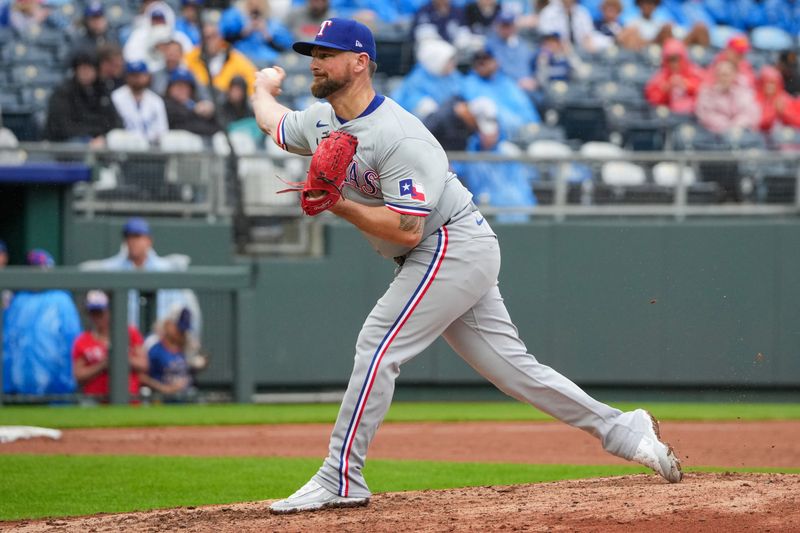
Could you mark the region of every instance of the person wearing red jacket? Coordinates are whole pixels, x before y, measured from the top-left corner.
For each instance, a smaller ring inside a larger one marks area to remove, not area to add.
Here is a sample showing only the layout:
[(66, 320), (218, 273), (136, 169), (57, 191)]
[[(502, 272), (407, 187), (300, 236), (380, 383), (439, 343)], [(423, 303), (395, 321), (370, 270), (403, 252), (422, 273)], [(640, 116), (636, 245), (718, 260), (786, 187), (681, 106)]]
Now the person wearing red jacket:
[[(91, 328), (77, 337), (72, 347), (73, 371), (75, 378), (83, 393), (88, 395), (107, 396), (109, 392), (109, 348), (110, 318), (108, 297), (103, 291), (92, 290), (87, 293), (86, 306), (91, 324)], [(129, 361), (130, 365), (129, 384), (129, 393), (135, 396), (139, 394), (139, 374), (148, 372), (148, 360), (143, 348), (143, 338), (136, 326), (128, 325), (129, 341)]]
[(645, 97), (652, 106), (667, 106), (673, 113), (686, 114), (691, 114), (694, 110), (699, 87), (703, 79), (703, 73), (702, 69), (690, 61), (685, 45), (677, 39), (668, 39), (664, 44), (662, 50), (662, 66), (645, 85)]
[(757, 91), (757, 99), (761, 109), (761, 118), (759, 126), (762, 131), (768, 131), (777, 123), (800, 128), (800, 100), (793, 98), (784, 88), (783, 78), (779, 70), (772, 66), (766, 65), (760, 70), (756, 85)]

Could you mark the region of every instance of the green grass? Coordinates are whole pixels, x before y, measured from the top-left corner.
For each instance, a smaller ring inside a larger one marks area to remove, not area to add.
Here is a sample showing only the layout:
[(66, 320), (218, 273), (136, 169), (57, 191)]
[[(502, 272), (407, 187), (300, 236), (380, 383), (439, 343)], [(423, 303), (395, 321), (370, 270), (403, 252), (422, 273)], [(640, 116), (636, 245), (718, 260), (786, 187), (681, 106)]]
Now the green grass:
[[(304, 483), (317, 469), (322, 461), (318, 458), (228, 458), (84, 455), (73, 456), (51, 455), (0, 455), (0, 471), (4, 475), (0, 487), (0, 520), (85, 515), (103, 512), (112, 513), (140, 510), (264, 500), (285, 497)], [(648, 471), (640, 466), (591, 466), (372, 460), (365, 468), (365, 474), (374, 493), (473, 486), (517, 484), (641, 473)], [(800, 473), (800, 468), (790, 469), (733, 469), (737, 471)], [(691, 468), (690, 471), (732, 471), (718, 468)]]
[[(54, 407), (7, 406), (0, 408), (0, 425), (28, 425), (58, 428), (100, 427), (136, 427), (190, 425), (232, 425), (294, 423), (333, 423), (339, 406), (335, 404), (258, 405), (214, 404), (206, 405), (113, 406), (89, 407), (64, 406)], [(486, 402), (482, 403), (448, 402), (429, 403), (399, 402), (392, 405), (386, 422), (411, 421), (521, 421), (550, 420), (550, 417), (526, 405), (515, 402)], [(681, 420), (692, 421), (715, 420), (800, 420), (800, 404), (674, 403), (614, 403), (619, 409), (628, 410), (637, 407), (647, 407), (661, 420)]]
[[(308, 480), (321, 464), (321, 459), (283, 458), (215, 458), (140, 456), (108, 456), (0, 455), (0, 469), (3, 473), (3, 481), (0, 485), (0, 520), (93, 514), (100, 512), (117, 512), (271, 499), (287, 496)], [(373, 460), (364, 470), (373, 492), (383, 492), (472, 486), (513, 484), (616, 475), (644, 472), (644, 468), (633, 466), (583, 466), (458, 463)]]

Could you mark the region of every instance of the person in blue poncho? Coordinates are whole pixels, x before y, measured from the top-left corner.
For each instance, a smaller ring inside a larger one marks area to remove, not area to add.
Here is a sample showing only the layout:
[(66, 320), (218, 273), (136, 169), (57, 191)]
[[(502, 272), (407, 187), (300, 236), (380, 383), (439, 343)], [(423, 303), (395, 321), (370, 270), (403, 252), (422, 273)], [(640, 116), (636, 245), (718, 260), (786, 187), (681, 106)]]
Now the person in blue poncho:
[(473, 57), (473, 68), (464, 80), (462, 91), (464, 98), (469, 101), (479, 97), (487, 97), (497, 104), (498, 110), (497, 115), (501, 130), (512, 138), (520, 128), (527, 124), (540, 122), (540, 117), (528, 95), (518, 86), (515, 80), (499, 71), (499, 65), (493, 54), (487, 50), (483, 50), (476, 53)]
[[(453, 163), (453, 169), (473, 195), (475, 202), (480, 206), (503, 207), (534, 207), (537, 202), (532, 189), (532, 181), (537, 177), (535, 169), (515, 161), (473, 161), (471, 162)], [(497, 121), (497, 107), (491, 100), (481, 97), (467, 103), (469, 109), (477, 124), (477, 132), (468, 139), (467, 151), (501, 153), (507, 153), (508, 143), (503, 142), (503, 133)], [(528, 221), (529, 215), (522, 213), (509, 213), (497, 214), (496, 221), (503, 223), (515, 223)]]
[(435, 110), (445, 101), (460, 93), (463, 76), (456, 69), (456, 47), (442, 40), (432, 39), (420, 43), (417, 55), (418, 63), (390, 96), (394, 100), (404, 108), (422, 119)]
[[(3, 315), (3, 393), (8, 394), (25, 394), (36, 395), (72, 393), (75, 389), (71, 359), (71, 349), (74, 339), (82, 332), (79, 314), (70, 294), (62, 290), (47, 290), (43, 291), (17, 291)], [(29, 265), (40, 268), (50, 268), (55, 264), (52, 256), (44, 250), (36, 249), (28, 252), (27, 261)]]

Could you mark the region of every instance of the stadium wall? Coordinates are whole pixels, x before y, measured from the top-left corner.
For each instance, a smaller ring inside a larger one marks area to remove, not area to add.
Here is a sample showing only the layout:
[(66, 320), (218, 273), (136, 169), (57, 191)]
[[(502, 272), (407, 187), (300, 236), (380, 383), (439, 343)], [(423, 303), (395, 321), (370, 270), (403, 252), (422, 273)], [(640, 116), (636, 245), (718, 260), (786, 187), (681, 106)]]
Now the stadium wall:
[[(584, 386), (608, 390), (677, 388), (688, 391), (707, 388), (796, 390), (800, 376), (800, 219), (717, 219), (677, 222), (669, 220), (581, 220), (496, 227), (504, 254), (499, 284), (510, 312), (532, 354)], [(344, 388), (352, 365), (353, 347), (362, 321), (391, 279), (394, 265), (377, 256), (354, 228), (342, 225), (328, 226), (325, 257), (313, 259), (254, 259), (259, 352), (252, 354), (259, 390)], [(218, 265), (251, 260), (233, 259), (229, 225), (185, 221), (153, 222), (156, 249), (161, 253), (190, 253), (195, 265)], [(470, 387), (486, 383), (440, 341), (404, 367), (398, 384), (408, 387)], [(224, 386), (232, 382), (233, 345), (230, 304), (223, 300), (207, 301), (203, 295), (206, 345), (212, 350), (212, 366), (201, 376), (201, 384)], [(106, 256), (118, 249), (120, 221), (76, 221), (77, 238), (67, 260), (75, 261)]]

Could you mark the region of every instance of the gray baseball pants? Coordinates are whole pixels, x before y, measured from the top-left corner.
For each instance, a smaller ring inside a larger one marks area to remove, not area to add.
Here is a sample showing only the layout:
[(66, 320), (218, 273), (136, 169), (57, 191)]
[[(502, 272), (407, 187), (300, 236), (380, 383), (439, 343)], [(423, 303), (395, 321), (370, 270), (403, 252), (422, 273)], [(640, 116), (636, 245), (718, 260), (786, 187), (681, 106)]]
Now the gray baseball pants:
[(508, 314), (498, 288), (500, 254), (497, 238), (479, 212), (475, 211), (439, 229), (410, 252), (389, 287), (368, 316), (358, 337), (353, 371), (331, 436), (328, 456), (315, 476), (316, 481), (329, 490), (342, 496), (365, 497), (370, 495), (362, 470), (370, 443), (390, 406), (400, 366), (421, 352), (441, 335), (465, 361), (502, 391), (600, 439), (606, 451), (627, 459), (632, 458), (642, 434), (627, 426), (623, 412), (593, 399), (571, 381), (529, 354)]

